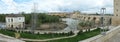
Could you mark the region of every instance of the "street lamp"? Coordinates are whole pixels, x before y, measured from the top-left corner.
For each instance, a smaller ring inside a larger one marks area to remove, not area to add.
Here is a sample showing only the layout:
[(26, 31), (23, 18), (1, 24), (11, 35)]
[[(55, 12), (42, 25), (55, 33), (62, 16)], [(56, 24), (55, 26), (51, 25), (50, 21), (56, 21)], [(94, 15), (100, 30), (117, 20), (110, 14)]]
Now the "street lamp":
[(101, 15), (102, 19), (101, 23), (102, 21), (101, 25), (103, 28), (102, 27), (103, 31), (102, 29), (101, 33), (103, 35), (107, 34), (105, 33), (105, 29), (104, 26), (105, 26), (104, 21), (104, 15), (106, 11), (106, 8), (101, 8), (101, 14), (102, 16)]

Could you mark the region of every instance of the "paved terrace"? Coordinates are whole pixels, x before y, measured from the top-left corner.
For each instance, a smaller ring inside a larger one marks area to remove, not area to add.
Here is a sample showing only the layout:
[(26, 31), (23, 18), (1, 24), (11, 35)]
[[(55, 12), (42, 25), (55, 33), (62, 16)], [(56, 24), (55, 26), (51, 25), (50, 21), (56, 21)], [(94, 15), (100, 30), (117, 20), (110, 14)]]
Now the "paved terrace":
[(101, 34), (91, 38), (81, 41), (78, 42), (120, 42), (120, 26), (118, 26), (106, 32), (106, 34), (104, 35)]
[(1, 34), (0, 35), (0, 42), (26, 42), (12, 37), (11, 37)]
[(120, 31), (119, 33), (115, 35), (105, 42), (120, 42)]

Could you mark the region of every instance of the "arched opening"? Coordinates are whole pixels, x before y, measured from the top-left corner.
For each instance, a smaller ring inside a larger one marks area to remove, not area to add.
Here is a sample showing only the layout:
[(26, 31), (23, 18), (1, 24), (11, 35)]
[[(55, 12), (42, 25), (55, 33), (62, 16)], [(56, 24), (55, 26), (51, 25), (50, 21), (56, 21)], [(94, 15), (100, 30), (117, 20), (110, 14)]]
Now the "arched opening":
[(93, 20), (94, 22), (96, 19), (96, 17), (94, 17)]
[(88, 17), (88, 20), (90, 20), (90, 17)]
[(85, 16), (84, 19), (86, 18)]
[(11, 25), (11, 28), (13, 28), (13, 25)]
[(111, 25), (112, 21), (111, 17), (109, 20), (109, 25)]
[(84, 21), (86, 18), (87, 17), (84, 17)]
[(102, 24), (101, 27), (103, 24), (103, 22), (104, 18), (102, 17), (100, 19), (100, 23)]
[(96, 27), (96, 17), (93, 17), (93, 24), (94, 26), (92, 27)]

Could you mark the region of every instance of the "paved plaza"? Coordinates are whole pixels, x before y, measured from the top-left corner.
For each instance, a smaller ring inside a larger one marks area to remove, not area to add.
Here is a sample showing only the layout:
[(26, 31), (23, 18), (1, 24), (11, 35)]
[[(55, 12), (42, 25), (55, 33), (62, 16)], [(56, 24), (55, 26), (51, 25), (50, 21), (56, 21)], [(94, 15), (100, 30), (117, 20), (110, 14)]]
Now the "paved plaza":
[(24, 42), (24, 41), (11, 37), (4, 35), (0, 34), (0, 42)]
[(120, 42), (120, 31), (119, 33), (113, 36), (113, 37), (106, 41), (107, 42)]

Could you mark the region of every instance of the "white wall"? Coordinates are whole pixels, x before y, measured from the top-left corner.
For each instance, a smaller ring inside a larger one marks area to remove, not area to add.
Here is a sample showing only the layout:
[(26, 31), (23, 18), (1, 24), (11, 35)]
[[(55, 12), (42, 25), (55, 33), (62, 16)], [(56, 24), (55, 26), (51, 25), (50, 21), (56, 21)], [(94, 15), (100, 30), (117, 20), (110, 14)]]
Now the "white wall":
[[(13, 23), (18, 22), (25, 22), (25, 17), (10, 17), (6, 17), (6, 23), (11, 23), (11, 19), (13, 19)], [(10, 22), (7, 20), (10, 19)], [(18, 19), (20, 18), (20, 20)]]
[[(13, 28), (19, 27), (18, 28), (20, 27), (23, 28), (23, 25), (25, 23), (25, 17), (6, 17), (6, 26), (7, 28), (11, 28), (11, 25), (13, 25)], [(13, 22), (10, 20), (13, 19)], [(24, 22), (24, 23), (23, 23), (23, 22)]]

